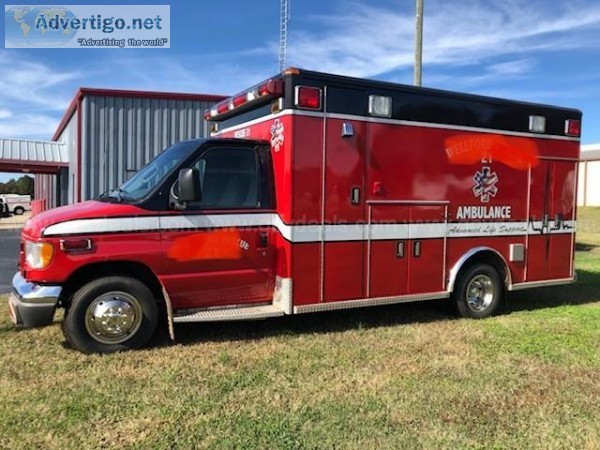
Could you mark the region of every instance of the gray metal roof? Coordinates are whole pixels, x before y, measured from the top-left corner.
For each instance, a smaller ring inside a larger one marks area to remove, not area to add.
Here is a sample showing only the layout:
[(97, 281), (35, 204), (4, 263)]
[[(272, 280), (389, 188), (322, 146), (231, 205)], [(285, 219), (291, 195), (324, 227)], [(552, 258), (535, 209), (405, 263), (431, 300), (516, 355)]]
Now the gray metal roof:
[(582, 151), (580, 156), (580, 160), (583, 161), (588, 161), (593, 160), (595, 161), (600, 160), (600, 149), (596, 149), (598, 150), (592, 150)]
[(68, 165), (68, 153), (65, 144), (57, 142), (0, 138), (0, 159), (8, 162), (13, 161), (16, 163), (28, 164), (29, 163), (34, 164), (39, 163), (57, 165)]
[(587, 144), (581, 146), (581, 150), (580, 159), (582, 161), (596, 160), (600, 160), (600, 144)]

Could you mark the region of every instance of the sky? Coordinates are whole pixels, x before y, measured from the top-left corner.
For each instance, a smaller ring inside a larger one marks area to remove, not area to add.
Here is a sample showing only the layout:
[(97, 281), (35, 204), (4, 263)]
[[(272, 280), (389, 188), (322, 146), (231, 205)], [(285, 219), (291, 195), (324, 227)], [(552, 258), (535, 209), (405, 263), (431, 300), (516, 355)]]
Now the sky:
[[(170, 7), (171, 49), (0, 49), (0, 136), (40, 139), (49, 139), (78, 87), (114, 88), (232, 95), (278, 72), (279, 0), (231, 0), (227, 1), (177, 0)], [(600, 143), (600, 2), (596, 0), (434, 0), (425, 0), (423, 86), (578, 108), (584, 113), (582, 143)], [(287, 65), (313, 70), (411, 84), (413, 77), (414, 49), (414, 0), (291, 0)], [(164, 4), (168, 2), (148, 0), (124, 2), (93, 0), (90, 4)], [(35, 4), (55, 5), (59, 3), (39, 0)], [(8, 4), (32, 4), (16, 0), (7, 0)], [(9, 176), (0, 174), (0, 182)]]

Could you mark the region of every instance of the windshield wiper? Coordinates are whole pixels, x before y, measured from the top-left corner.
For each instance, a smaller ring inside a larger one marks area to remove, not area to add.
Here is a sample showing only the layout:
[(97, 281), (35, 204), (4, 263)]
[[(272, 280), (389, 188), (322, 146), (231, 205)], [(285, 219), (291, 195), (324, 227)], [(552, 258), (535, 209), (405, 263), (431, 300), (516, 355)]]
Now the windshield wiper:
[(119, 187), (120, 188), (115, 189), (115, 191), (117, 195), (118, 202), (122, 202), (127, 194), (127, 191)]

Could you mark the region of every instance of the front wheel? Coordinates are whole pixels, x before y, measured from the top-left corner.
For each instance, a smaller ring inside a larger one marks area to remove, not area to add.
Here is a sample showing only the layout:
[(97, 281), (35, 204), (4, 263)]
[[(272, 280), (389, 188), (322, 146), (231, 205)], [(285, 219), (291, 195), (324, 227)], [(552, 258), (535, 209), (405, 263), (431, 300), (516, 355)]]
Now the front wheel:
[(504, 287), (496, 269), (486, 264), (477, 264), (469, 268), (462, 273), (453, 293), (457, 308), (461, 316), (473, 318), (484, 318), (493, 314), (498, 308), (502, 299)]
[(157, 324), (157, 308), (156, 301), (147, 286), (135, 278), (112, 276), (91, 281), (83, 286), (74, 294), (66, 312), (63, 327), (66, 338), (72, 346), (85, 353), (109, 353), (138, 348), (146, 344), (154, 332)]

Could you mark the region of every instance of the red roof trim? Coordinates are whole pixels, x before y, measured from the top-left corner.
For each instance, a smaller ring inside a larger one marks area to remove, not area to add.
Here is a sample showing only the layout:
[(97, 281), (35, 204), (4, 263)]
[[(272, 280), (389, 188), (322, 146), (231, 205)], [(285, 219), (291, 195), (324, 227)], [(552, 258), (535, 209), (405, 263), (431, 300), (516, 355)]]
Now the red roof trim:
[(76, 93), (73, 99), (72, 99), (55, 132), (51, 139), (53, 141), (57, 141), (67, 125), (69, 121), (75, 112), (77, 108), (79, 98), (82, 96), (81, 89), (79, 89)]
[(69, 105), (58, 126), (51, 140), (56, 141), (61, 135), (77, 108), (79, 100), (86, 96), (124, 97), (129, 98), (163, 99), (168, 100), (199, 101), (214, 102), (219, 102), (228, 96), (204, 94), (180, 93), (153, 91), (141, 91), (112, 89), (90, 88), (79, 88)]
[(68, 163), (46, 162), (42, 161), (28, 162), (16, 160), (0, 159), (0, 171), (31, 173), (38, 173), (53, 174), (58, 172), (61, 167), (68, 167)]

